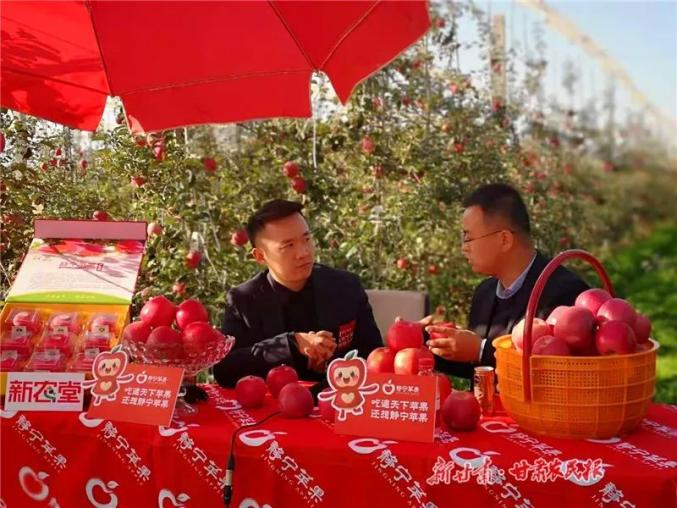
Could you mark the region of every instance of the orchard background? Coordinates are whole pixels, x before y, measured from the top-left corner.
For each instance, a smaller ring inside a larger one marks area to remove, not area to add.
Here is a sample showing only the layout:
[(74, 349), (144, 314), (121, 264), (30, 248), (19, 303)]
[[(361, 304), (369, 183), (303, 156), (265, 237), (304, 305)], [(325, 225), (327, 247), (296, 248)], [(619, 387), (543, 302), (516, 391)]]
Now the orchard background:
[[(0, 111), (2, 183), (2, 236), (0, 240), (0, 298), (4, 298), (33, 234), (32, 223), (36, 217), (91, 218), (96, 211), (105, 211), (111, 219), (155, 222), (134, 302), (136, 314), (142, 301), (155, 294), (200, 298), (209, 308), (214, 323), (220, 323), (226, 291), (257, 272), (240, 231), (250, 213), (266, 200), (279, 197), (303, 201), (318, 246), (318, 261), (358, 273), (366, 287), (428, 291), (434, 310), (464, 324), (472, 291), (477, 282), (461, 254), (459, 235), (460, 201), (479, 184), (504, 180), (516, 186), (527, 200), (538, 248), (550, 255), (567, 248), (582, 248), (603, 259), (620, 293), (654, 321), (654, 336), (662, 343), (659, 364), (658, 400), (677, 402), (677, 319), (675, 315), (677, 278), (677, 184), (675, 163), (664, 146), (638, 123), (616, 124), (612, 130), (598, 125), (614, 106), (606, 96), (580, 110), (543, 98), (543, 71), (547, 63), (539, 52), (510, 56), (527, 70), (519, 75), (508, 67), (511, 93), (505, 102), (491, 99), (488, 83), (492, 70), (464, 75), (453, 61), (460, 45), (456, 29), (459, 15), (474, 19), (482, 36), (471, 44), (488, 49), (488, 31), (483, 14), (468, 4), (457, 4), (436, 14), (431, 32), (402, 56), (359, 86), (347, 107), (339, 106), (327, 82), (318, 77), (313, 85), (315, 120), (273, 120), (241, 124), (224, 134), (224, 128), (196, 127), (134, 137), (122, 123), (90, 136), (5, 110)], [(565, 76), (567, 92), (574, 96), (579, 78), (570, 68)], [(575, 264), (594, 286), (599, 282), (587, 268)]]

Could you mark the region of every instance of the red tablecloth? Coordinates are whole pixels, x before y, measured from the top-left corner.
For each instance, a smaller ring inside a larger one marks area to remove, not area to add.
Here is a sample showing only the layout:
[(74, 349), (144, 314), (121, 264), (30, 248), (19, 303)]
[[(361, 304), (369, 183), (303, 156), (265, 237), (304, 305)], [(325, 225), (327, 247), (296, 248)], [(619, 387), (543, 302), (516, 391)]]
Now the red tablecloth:
[[(602, 442), (557, 440), (532, 436), (521, 431), (510, 419), (498, 417), (484, 420), (478, 430), (469, 433), (439, 431), (434, 445), (388, 441), (335, 435), (331, 426), (319, 419), (287, 420), (277, 416), (253, 430), (243, 431), (236, 441), (233, 507), (245, 508), (268, 507), (365, 507), (522, 506), (598, 506), (677, 507), (677, 406), (653, 406), (640, 428), (630, 437)], [(0, 506), (27, 508), (35, 506), (88, 507), (222, 507), (222, 481), (232, 433), (241, 424), (258, 420), (276, 409), (272, 400), (260, 410), (241, 410), (231, 391), (208, 386), (210, 401), (199, 406), (199, 412), (166, 428), (87, 419), (84, 413), (1, 413), (1, 447)]]

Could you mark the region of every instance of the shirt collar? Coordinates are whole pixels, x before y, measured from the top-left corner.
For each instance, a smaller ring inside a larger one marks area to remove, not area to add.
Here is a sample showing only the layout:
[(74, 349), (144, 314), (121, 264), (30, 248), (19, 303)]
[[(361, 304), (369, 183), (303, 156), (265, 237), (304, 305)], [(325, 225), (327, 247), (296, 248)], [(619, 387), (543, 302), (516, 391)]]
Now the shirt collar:
[(518, 277), (508, 288), (504, 288), (500, 280), (497, 281), (496, 292), (496, 296), (501, 299), (507, 299), (513, 296), (516, 292), (520, 290), (536, 258), (537, 254), (536, 252), (530, 262), (526, 268)]
[(293, 298), (302, 294), (305, 294), (312, 290), (312, 273), (305, 285), (301, 290), (297, 292), (290, 289), (275, 280), (270, 271), (268, 271), (267, 278), (273, 290), (280, 299), (282, 304), (286, 304)]

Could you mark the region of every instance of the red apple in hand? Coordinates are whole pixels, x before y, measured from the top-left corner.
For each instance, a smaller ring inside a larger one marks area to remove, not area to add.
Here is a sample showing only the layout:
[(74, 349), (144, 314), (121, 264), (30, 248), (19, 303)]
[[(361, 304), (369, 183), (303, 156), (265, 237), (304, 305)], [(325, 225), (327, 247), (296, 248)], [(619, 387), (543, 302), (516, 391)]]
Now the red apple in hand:
[(536, 341), (532, 349), (532, 355), (569, 356), (571, 355), (571, 350), (567, 342), (551, 335), (544, 335)]
[(406, 348), (420, 348), (423, 344), (423, 328), (420, 323), (403, 320), (398, 320), (389, 329), (387, 333), (386, 342), (389, 347), (396, 352)]
[[(321, 418), (329, 422), (334, 423), (336, 418), (336, 410), (333, 408), (331, 400), (326, 400), (318, 399), (318, 410)], [(321, 392), (327, 392), (332, 391), (332, 388), (326, 388)]]
[[(456, 329), (456, 327), (454, 323), (450, 322), (441, 322), (443, 323), (434, 324), (435, 327), (437, 327), (449, 329)], [(434, 331), (429, 333), (430, 338), (434, 340), (434, 339), (445, 338), (448, 336), (442, 332), (438, 332)]]
[(652, 325), (648, 317), (642, 314), (637, 313), (636, 319), (633, 328), (636, 338), (638, 344), (648, 343), (650, 337)]
[(598, 314), (599, 309), (604, 303), (612, 298), (608, 292), (602, 289), (596, 288), (589, 289), (579, 294), (575, 301), (575, 306), (586, 308), (594, 315)]
[(221, 332), (212, 327), (208, 322), (192, 322), (186, 326), (182, 333), (183, 347), (187, 354), (198, 354), (213, 346), (215, 343), (225, 339)]
[(248, 408), (259, 407), (263, 404), (267, 388), (266, 384), (263, 378), (249, 375), (242, 378), (238, 381), (235, 388), (236, 394), (236, 399), (243, 407)]
[(369, 355), (367, 359), (367, 368), (368, 372), (382, 372), (389, 373), (394, 372), (395, 351), (387, 347), (380, 347), (373, 350)]
[(415, 348), (404, 348), (396, 353), (394, 363), (394, 374), (407, 374), (416, 375), (419, 371), (419, 361), (423, 358), (428, 358), (434, 362), (434, 356), (428, 349), (421, 347)]
[(622, 321), (633, 327), (636, 319), (636, 313), (630, 303), (625, 300), (618, 298), (613, 298), (603, 303), (599, 309), (597, 315), (597, 322), (601, 324), (607, 321)]
[(630, 326), (625, 321), (606, 321), (600, 325), (595, 337), (595, 341), (598, 352), (602, 355), (617, 354), (627, 354), (634, 353), (637, 344), (634, 332)]
[(282, 388), (287, 384), (298, 381), (298, 376), (296, 371), (291, 366), (281, 365), (270, 370), (267, 375), (266, 380), (267, 385), (272, 397), (277, 398)]
[(308, 416), (311, 412), (313, 408), (313, 399), (309, 389), (296, 382), (291, 382), (282, 387), (279, 393), (278, 400), (280, 410), (283, 416), (287, 418), (303, 418)]
[(447, 426), (452, 430), (467, 431), (473, 430), (476, 426), (480, 418), (481, 410), (479, 403), (472, 393), (461, 391), (453, 391), (446, 399), (442, 405), (441, 411), (442, 417)]
[(162, 325), (157, 327), (152, 330), (146, 342), (146, 346), (157, 358), (170, 359), (178, 359), (184, 356), (182, 345), (182, 337), (180, 333), (169, 326)]
[(188, 325), (194, 322), (209, 322), (209, 318), (208, 313), (204, 306), (197, 299), (189, 299), (182, 302), (178, 307), (176, 314), (176, 322), (180, 330), (185, 330)]
[[(532, 328), (531, 344), (533, 345), (539, 338), (550, 333), (550, 329), (545, 321), (539, 318), (534, 318)], [(514, 327), (511, 334), (513, 344), (517, 350), (522, 351), (523, 349), (525, 323), (525, 319), (521, 319)]]
[(595, 323), (595, 318), (591, 311), (585, 308), (573, 306), (562, 311), (554, 328), (553, 335), (558, 338), (564, 340), (574, 352), (587, 350), (592, 342)]
[(146, 322), (142, 321), (138, 321), (130, 323), (126, 326), (123, 332), (123, 340), (131, 342), (140, 343), (146, 343), (149, 336), (152, 330), (150, 326)]
[(139, 315), (140, 319), (148, 324), (152, 328), (159, 326), (170, 326), (174, 323), (177, 308), (176, 305), (163, 296), (155, 296), (147, 301), (141, 310)]

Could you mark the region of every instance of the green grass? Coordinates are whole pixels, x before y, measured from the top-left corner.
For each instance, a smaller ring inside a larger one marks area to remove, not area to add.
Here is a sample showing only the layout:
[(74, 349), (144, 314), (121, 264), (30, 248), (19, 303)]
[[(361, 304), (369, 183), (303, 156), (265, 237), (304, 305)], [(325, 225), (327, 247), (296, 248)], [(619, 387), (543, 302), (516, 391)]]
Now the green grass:
[(652, 337), (660, 343), (657, 374), (656, 402), (677, 404), (677, 225), (673, 224), (656, 229), (650, 236), (640, 239), (633, 245), (617, 253), (605, 266), (608, 272), (618, 296), (626, 298), (641, 312), (647, 315), (652, 322)]

